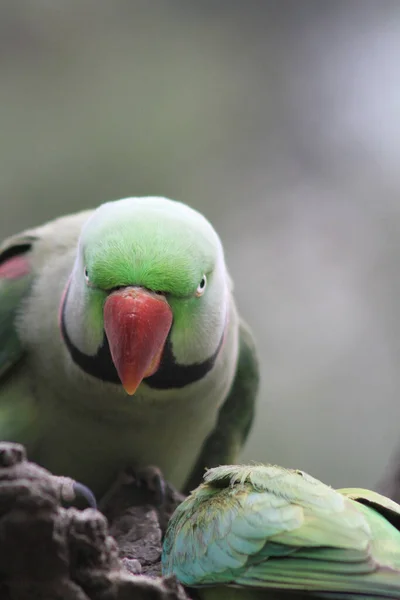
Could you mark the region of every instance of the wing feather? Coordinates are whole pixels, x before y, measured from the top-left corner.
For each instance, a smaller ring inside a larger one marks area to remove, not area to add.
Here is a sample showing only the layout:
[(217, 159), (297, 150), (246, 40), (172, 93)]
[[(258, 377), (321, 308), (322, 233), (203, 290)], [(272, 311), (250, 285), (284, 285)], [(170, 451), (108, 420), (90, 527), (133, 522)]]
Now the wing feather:
[[(174, 573), (185, 585), (196, 586), (219, 584), (242, 586), (255, 589), (306, 591), (317, 593), (364, 594), (365, 598), (400, 598), (400, 572), (388, 549), (383, 553), (381, 543), (388, 543), (398, 561), (400, 554), (400, 538), (386, 540), (392, 527), (382, 515), (302, 473), (269, 466), (249, 466), (212, 468), (205, 476), (206, 482), (181, 504), (173, 516), (167, 533), (163, 556), (163, 570), (165, 574)], [(379, 551), (382, 560), (374, 554)]]

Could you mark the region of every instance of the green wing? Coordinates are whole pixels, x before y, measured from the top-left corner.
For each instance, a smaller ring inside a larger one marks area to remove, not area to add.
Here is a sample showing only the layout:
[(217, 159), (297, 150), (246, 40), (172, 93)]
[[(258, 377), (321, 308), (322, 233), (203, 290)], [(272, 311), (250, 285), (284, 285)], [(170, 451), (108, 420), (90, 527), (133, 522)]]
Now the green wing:
[(355, 488), (343, 488), (343, 489), (336, 490), (343, 495), (361, 504), (368, 506), (380, 514), (397, 529), (400, 531), (400, 505), (388, 498), (376, 492), (370, 490)]
[[(337, 598), (360, 594), (360, 598), (400, 598), (400, 569), (397, 565), (400, 555), (400, 534), (377, 512), (371, 517), (371, 509), (342, 496), (327, 486), (301, 474), (270, 467), (268, 478), (262, 488), (245, 483), (223, 488), (223, 482), (217, 482), (214, 490), (206, 485), (200, 487), (179, 506), (171, 521), (165, 540), (163, 560), (164, 574), (173, 573), (185, 584), (191, 586), (214, 585), (238, 585), (248, 589), (307, 591), (321, 596), (325, 593)], [(380, 542), (389, 538), (393, 554), (380, 550)]]
[(259, 368), (254, 340), (249, 327), (241, 320), (239, 332), (239, 349), (238, 364), (234, 380), (228, 396), (220, 410), (216, 426), (205, 442), (199, 457), (193, 470), (184, 487), (184, 492), (188, 493), (201, 483), (206, 468), (211, 468), (218, 465), (236, 462), (250, 430), (254, 417), (255, 403), (259, 385)]
[(34, 276), (28, 260), (34, 237), (21, 235), (10, 238), (0, 248), (0, 379), (23, 357), (23, 349), (15, 328), (15, 320), (24, 297), (29, 291)]
[(0, 439), (24, 443), (31, 449), (37, 430), (37, 420), (36, 405), (31, 394), (31, 384), (25, 372), (25, 364), (23, 360), (24, 348), (18, 336), (15, 324), (23, 304), (24, 299), (28, 294), (32, 284), (34, 275), (31, 263), (31, 252), (35, 238), (29, 235), (21, 234), (7, 240), (0, 246)]

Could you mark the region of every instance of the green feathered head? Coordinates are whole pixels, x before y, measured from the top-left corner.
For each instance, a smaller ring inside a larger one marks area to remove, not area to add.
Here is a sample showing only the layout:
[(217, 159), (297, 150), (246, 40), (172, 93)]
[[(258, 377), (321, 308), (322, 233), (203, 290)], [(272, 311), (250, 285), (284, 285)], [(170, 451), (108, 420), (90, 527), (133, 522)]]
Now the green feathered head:
[(217, 234), (211, 225), (201, 214), (184, 204), (163, 198), (149, 197), (145, 198), (129, 198), (101, 205), (86, 222), (81, 233), (76, 259), (64, 306), (64, 336), (75, 358), (89, 373), (122, 383), (128, 393), (133, 394), (143, 379), (156, 385), (174, 387), (173, 376), (174, 368), (202, 364), (214, 356), (221, 344), (227, 319), (230, 291), (229, 279), (225, 266), (222, 246)]

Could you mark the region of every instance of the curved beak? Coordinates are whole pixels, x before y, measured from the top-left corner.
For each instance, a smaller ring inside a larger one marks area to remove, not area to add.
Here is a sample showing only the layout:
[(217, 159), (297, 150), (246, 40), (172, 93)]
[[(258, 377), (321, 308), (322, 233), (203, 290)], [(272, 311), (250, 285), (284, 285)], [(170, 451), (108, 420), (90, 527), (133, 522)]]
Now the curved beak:
[(171, 327), (173, 318), (172, 311), (164, 296), (159, 295), (139, 287), (125, 287), (111, 293), (106, 299), (103, 310), (104, 318), (104, 328), (108, 340), (113, 362), (125, 391), (130, 395), (134, 394), (144, 377), (148, 377), (155, 373), (159, 366), (167, 337)]

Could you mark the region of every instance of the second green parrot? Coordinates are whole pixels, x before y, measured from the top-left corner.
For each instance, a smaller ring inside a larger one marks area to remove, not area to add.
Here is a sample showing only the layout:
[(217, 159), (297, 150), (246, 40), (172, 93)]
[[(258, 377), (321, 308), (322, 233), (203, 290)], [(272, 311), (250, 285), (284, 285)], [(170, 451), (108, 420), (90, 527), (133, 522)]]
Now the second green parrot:
[(359, 489), (335, 490), (303, 472), (269, 465), (245, 466), (218, 466), (207, 471), (202, 484), (178, 506), (170, 521), (164, 542), (163, 557), (163, 575), (175, 575), (185, 586), (194, 587), (203, 600), (227, 600), (296, 599), (306, 597), (357, 600), (400, 599), (400, 506), (375, 492)]
[(185, 204), (162, 198), (127, 198), (104, 204), (97, 209), (66, 216), (9, 238), (0, 247), (0, 440), (24, 443), (31, 459), (57, 474), (70, 476), (89, 486), (97, 495), (104, 493), (122, 467), (157, 465), (167, 479), (179, 489), (192, 488), (200, 482), (204, 467), (236, 460), (251, 425), (258, 384), (258, 367), (252, 336), (238, 316), (221, 242), (212, 225), (199, 213)]

